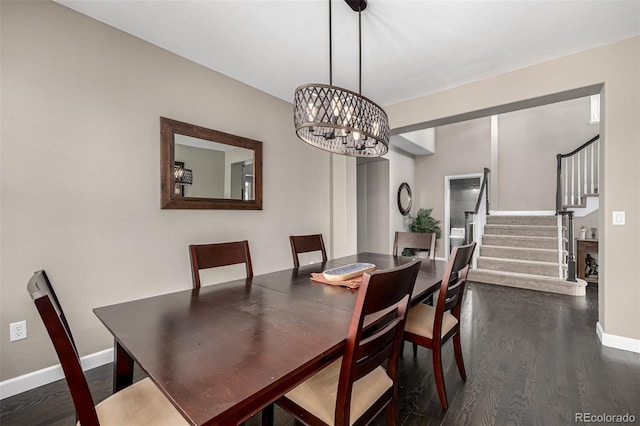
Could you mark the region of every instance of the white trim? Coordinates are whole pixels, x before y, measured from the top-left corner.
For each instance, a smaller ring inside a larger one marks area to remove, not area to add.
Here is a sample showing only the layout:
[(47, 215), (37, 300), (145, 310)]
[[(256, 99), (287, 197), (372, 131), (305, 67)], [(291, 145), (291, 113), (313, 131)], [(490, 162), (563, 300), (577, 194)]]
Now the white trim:
[(489, 176), (490, 182), (487, 183), (487, 189), (489, 192), (490, 198), (490, 202), (494, 207), (499, 205), (498, 193), (499, 163), (499, 144), (498, 115), (491, 115), (491, 149), (490, 172)]
[(640, 340), (606, 333), (604, 332), (600, 322), (596, 322), (596, 332), (599, 339), (602, 345), (609, 347), (623, 350), (638, 353), (640, 353)]
[[(64, 378), (64, 374), (60, 364), (52, 366), (0, 382), (0, 399), (4, 399)], [(102, 351), (87, 355), (81, 358), (81, 363), (84, 371), (88, 370), (113, 362), (113, 347)]]
[(557, 215), (555, 211), (548, 210), (528, 211), (495, 211), (491, 210), (489, 215), (500, 216), (552, 216)]

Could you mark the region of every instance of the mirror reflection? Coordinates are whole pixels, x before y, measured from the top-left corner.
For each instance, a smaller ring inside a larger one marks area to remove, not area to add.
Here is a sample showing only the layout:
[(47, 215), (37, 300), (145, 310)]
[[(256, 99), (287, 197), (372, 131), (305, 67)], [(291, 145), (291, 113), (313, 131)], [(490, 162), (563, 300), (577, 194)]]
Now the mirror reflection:
[(262, 209), (262, 143), (257, 141), (161, 117), (162, 208), (197, 209)]
[[(198, 197), (222, 199), (247, 200), (254, 200), (254, 151), (247, 149), (204, 140), (184, 135), (176, 134), (175, 139), (175, 148), (176, 190), (183, 197)], [(191, 178), (187, 180), (187, 176)]]

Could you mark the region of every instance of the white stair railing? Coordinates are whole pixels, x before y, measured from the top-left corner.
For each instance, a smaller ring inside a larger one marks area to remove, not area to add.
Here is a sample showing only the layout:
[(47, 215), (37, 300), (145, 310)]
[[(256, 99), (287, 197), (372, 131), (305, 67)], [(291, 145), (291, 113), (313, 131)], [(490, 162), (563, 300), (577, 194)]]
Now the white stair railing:
[(599, 134), (575, 150), (567, 154), (557, 154), (557, 180), (556, 211), (564, 210), (568, 206), (582, 205), (585, 201), (585, 195), (598, 194), (600, 169), (599, 171), (600, 160), (599, 155), (600, 143)]

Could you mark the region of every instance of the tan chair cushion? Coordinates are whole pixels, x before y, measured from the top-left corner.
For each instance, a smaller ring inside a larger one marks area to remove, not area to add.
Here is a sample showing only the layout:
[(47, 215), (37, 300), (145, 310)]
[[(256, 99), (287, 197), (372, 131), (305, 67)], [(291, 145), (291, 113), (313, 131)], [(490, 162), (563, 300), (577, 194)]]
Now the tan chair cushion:
[(96, 410), (101, 426), (112, 425), (116, 426), (137, 425), (172, 426), (188, 425), (188, 423), (150, 379), (146, 378), (118, 392), (96, 405)]
[[(285, 396), (330, 426), (334, 425), (338, 382), (341, 368), (342, 358), (341, 357), (289, 392)], [(379, 367), (357, 381), (353, 385), (350, 414), (350, 424), (352, 424), (388, 390), (394, 384), (383, 367)]]
[[(430, 305), (420, 303), (411, 308), (408, 312), (405, 327), (405, 331), (431, 339), (433, 339), (433, 331), (435, 318), (436, 308)], [(441, 336), (443, 336), (453, 328), (459, 321), (448, 311), (443, 314), (443, 316)]]

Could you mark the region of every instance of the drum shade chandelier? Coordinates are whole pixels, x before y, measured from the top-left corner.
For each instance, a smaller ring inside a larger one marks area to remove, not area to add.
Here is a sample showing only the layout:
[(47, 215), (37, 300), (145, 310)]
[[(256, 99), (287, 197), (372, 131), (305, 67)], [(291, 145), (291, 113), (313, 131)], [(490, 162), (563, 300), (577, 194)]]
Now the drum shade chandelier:
[(366, 0), (345, 0), (352, 9), (358, 12), (359, 22), (359, 93), (333, 86), (332, 77), (332, 49), (331, 0), (329, 1), (329, 84), (308, 84), (300, 86), (294, 92), (294, 122), (297, 136), (305, 142), (327, 151), (340, 154), (359, 157), (377, 157), (387, 153), (389, 140), (389, 123), (385, 111), (375, 103), (361, 95), (362, 68), (361, 39), (361, 13), (366, 7)]
[(193, 181), (193, 174), (192, 170), (184, 168), (184, 163), (178, 163), (174, 165), (174, 172), (175, 184), (180, 185), (192, 185)]

